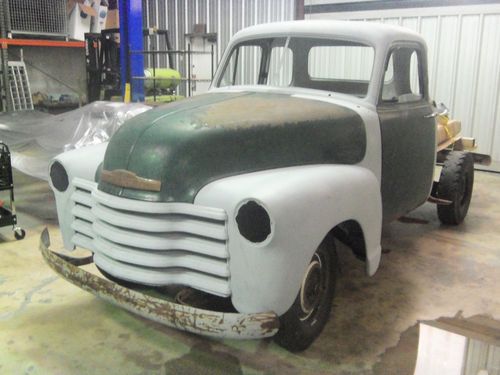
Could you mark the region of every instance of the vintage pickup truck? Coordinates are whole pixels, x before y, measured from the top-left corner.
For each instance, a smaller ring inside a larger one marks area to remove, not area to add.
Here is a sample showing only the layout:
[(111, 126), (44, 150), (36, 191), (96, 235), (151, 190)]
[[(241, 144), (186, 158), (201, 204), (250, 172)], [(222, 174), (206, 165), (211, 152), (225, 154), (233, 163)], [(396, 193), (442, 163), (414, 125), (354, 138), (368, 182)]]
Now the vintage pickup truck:
[[(425, 40), (407, 29), (372, 23), (324, 21), (297, 21), (255, 26), (238, 32), (229, 44), (208, 93), (150, 110), (125, 123), (107, 143), (61, 154), (50, 164), (50, 182), (55, 194), (60, 227), (66, 249), (83, 248), (93, 252), (88, 258), (73, 258), (50, 250), (47, 230), (42, 234), (40, 248), (49, 265), (65, 278), (84, 289), (136, 313), (180, 329), (206, 335), (235, 338), (275, 337), (279, 344), (292, 351), (305, 350), (320, 334), (330, 315), (337, 271), (335, 241), (345, 242), (366, 265), (366, 272), (372, 276), (380, 265), (382, 224), (401, 217), (428, 200), (438, 203), (438, 216), (444, 224), (459, 224), (467, 214), (473, 186), (473, 161), (486, 159), (465, 151), (474, 141), (459, 136), (459, 122), (443, 120), (436, 139), (437, 111), (429, 99)], [(139, 291), (140, 286), (165, 287), (182, 285), (174, 301)], [(219, 309), (188, 305), (196, 294), (217, 298)], [(93, 261), (107, 279), (77, 267)], [(432, 181), (437, 163), (442, 165), (439, 182)]]

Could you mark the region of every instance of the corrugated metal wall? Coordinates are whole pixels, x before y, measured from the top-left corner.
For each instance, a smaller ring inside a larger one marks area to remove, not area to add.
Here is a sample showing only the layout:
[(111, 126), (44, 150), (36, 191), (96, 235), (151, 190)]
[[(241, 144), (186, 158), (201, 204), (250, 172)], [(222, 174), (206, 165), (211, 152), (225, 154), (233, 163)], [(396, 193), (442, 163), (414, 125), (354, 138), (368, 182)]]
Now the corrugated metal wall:
[(469, 338), (468, 346), (466, 356), (467, 360), (464, 367), (463, 372), (464, 375), (476, 375), (481, 373), (481, 370), (487, 370), (487, 373), (493, 375), (500, 375), (500, 347), (491, 344), (481, 340)]
[[(193, 31), (194, 24), (207, 24), (207, 33), (217, 33), (217, 62), (221, 58), (231, 36), (241, 29), (252, 25), (271, 22), (293, 20), (295, 12), (295, 0), (143, 0), (144, 27), (157, 27), (161, 29), (168, 29), (173, 49), (185, 50), (185, 34)], [(176, 55), (176, 68), (181, 71), (182, 76), (185, 76), (185, 66), (186, 62), (181, 55)], [(165, 51), (166, 47), (163, 39), (159, 40), (155, 39), (153, 48)], [(158, 66), (167, 66), (167, 55), (156, 56)], [(151, 60), (146, 58), (146, 63), (151, 65)]]
[(463, 134), (475, 137), (479, 145), (479, 152), (492, 154), (497, 169), (500, 164), (500, 4), (483, 5), (384, 10), (380, 11), (349, 12), (306, 14), (307, 19), (339, 19), (362, 20), (400, 25), (416, 31), (423, 35), (428, 46), (430, 94), (436, 101), (445, 103), (450, 109), (454, 117), (462, 121)]

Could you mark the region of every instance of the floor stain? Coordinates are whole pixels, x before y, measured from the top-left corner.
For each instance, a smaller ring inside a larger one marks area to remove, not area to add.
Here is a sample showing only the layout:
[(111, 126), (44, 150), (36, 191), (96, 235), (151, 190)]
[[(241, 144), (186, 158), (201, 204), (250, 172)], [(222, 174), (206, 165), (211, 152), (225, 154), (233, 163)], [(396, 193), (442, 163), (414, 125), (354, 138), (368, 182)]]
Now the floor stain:
[(53, 276), (44, 279), (37, 285), (27, 292), (20, 306), (16, 310), (7, 312), (7, 313), (0, 314), (0, 320), (7, 320), (20, 313), (24, 311), (29, 304), (31, 303), (33, 295), (60, 278), (57, 276)]
[(188, 375), (206, 374), (209, 375), (242, 375), (243, 371), (239, 360), (237, 357), (226, 352), (214, 351), (211, 345), (207, 342), (200, 342), (192, 347), (189, 353), (167, 362), (162, 366), (160, 374), (165, 375), (169, 374)]

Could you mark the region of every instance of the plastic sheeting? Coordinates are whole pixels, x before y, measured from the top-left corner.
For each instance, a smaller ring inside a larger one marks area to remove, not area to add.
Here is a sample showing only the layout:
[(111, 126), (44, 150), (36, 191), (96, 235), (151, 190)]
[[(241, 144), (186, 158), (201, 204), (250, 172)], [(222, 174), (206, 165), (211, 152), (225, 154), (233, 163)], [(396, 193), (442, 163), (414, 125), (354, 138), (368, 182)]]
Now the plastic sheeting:
[(125, 121), (152, 108), (143, 104), (133, 103), (129, 104), (99, 101), (90, 104), (76, 110), (57, 115), (52, 115), (36, 111), (26, 111), (0, 114), (0, 140), (7, 144), (11, 150), (13, 167), (24, 173), (41, 179), (48, 180), (48, 165), (51, 159), (60, 153), (90, 145), (106, 142)]

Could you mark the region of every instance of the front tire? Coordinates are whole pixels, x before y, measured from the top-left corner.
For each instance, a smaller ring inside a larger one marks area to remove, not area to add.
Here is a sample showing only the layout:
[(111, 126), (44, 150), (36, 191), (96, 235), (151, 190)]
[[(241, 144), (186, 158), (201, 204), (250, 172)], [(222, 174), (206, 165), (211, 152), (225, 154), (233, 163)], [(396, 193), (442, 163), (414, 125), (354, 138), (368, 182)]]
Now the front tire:
[(97, 268), (102, 275), (107, 279), (123, 287), (130, 289), (139, 288), (144, 287), (141, 285), (130, 281), (124, 280), (123, 280), (112, 275), (107, 272), (100, 267), (96, 265)]
[(451, 201), (452, 203), (448, 205), (437, 205), (438, 217), (442, 223), (448, 225), (457, 225), (461, 223), (467, 214), (471, 199), (474, 179), (474, 162), (471, 153), (460, 151), (451, 151), (448, 155), (444, 163), (441, 173), (437, 189), (437, 194), (438, 198)]
[(336, 256), (335, 247), (333, 241), (323, 241), (314, 254), (304, 275), (299, 292), (293, 304), (287, 312), (280, 317), (280, 329), (274, 338), (279, 345), (292, 352), (299, 352), (307, 349), (320, 334), (329, 318), (334, 294), (336, 275)]

